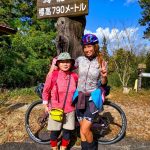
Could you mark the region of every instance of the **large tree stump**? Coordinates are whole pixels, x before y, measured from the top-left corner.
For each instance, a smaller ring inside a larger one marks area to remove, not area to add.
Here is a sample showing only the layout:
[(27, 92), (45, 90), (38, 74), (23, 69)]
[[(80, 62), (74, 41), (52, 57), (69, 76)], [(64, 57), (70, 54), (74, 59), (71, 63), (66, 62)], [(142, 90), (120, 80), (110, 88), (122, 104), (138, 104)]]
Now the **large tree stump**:
[(66, 17), (62, 17), (58, 18), (56, 25), (57, 33), (56, 39), (56, 43), (57, 53), (63, 52), (65, 51), (70, 53), (73, 58), (77, 58), (78, 56), (82, 55), (81, 37), (83, 36), (86, 23), (86, 21), (85, 16), (81, 16), (79, 17), (74, 17), (70, 18)]

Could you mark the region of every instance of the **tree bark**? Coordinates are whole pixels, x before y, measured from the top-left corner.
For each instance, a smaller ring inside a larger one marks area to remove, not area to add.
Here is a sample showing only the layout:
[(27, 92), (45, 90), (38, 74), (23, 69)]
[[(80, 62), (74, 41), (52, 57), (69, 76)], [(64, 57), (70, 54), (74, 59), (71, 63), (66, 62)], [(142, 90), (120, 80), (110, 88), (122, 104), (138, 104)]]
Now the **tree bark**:
[(78, 17), (74, 17), (70, 18), (66, 17), (62, 17), (58, 18), (56, 25), (55, 24), (57, 31), (56, 42), (57, 54), (58, 54), (65, 51), (70, 53), (72, 57), (72, 58), (76, 59), (78, 56), (82, 55), (82, 51), (81, 40), (82, 36), (83, 36), (86, 23), (86, 19), (85, 16), (82, 16)]

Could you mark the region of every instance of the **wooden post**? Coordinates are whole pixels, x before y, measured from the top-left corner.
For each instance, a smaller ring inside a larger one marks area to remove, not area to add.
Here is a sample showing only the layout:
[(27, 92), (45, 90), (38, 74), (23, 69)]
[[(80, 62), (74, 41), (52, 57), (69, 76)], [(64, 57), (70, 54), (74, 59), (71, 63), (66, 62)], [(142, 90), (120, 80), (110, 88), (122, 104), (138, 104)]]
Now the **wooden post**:
[(138, 64), (138, 90), (141, 90), (142, 84), (142, 72), (143, 74), (145, 67), (146, 69), (146, 64)]
[(138, 77), (138, 90), (141, 90), (142, 82), (142, 80), (141, 73)]
[(138, 79), (136, 79), (135, 82), (134, 87), (134, 89), (137, 93), (138, 89)]

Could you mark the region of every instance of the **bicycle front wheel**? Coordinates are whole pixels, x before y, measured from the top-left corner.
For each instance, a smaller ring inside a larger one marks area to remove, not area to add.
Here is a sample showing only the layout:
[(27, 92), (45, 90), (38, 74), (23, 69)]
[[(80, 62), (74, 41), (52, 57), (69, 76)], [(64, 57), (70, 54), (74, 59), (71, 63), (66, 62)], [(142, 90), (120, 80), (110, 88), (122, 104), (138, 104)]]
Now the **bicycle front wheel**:
[(38, 100), (38, 101), (33, 102), (29, 107), (26, 112), (25, 117), (25, 127), (28, 134), (31, 139), (36, 142), (40, 144), (49, 144), (50, 140), (50, 133), (47, 129), (47, 123), (48, 117), (43, 117), (45, 112), (44, 105), (43, 107), (42, 100)]
[(96, 138), (99, 144), (112, 144), (116, 142), (117, 142), (122, 139), (125, 134), (126, 131), (127, 121), (124, 111), (116, 104), (107, 100), (104, 104), (103, 107), (103, 111), (100, 113), (99, 114), (97, 118), (100, 121), (96, 123), (94, 123), (94, 129), (93, 131)]

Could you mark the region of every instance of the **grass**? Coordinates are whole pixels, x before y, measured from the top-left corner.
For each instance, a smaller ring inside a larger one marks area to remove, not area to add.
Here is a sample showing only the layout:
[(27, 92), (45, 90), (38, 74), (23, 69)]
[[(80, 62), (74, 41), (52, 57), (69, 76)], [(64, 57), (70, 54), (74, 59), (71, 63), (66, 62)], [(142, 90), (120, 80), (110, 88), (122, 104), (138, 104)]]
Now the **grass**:
[(33, 88), (25, 88), (10, 90), (5, 90), (4, 92), (0, 92), (0, 105), (4, 105), (5, 104), (11, 100), (13, 101), (11, 102), (16, 102), (17, 100), (21, 102), (30, 102), (35, 99), (38, 99), (38, 97), (35, 93), (34, 91), (35, 87), (31, 87)]

